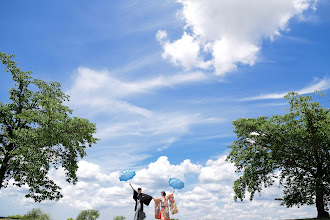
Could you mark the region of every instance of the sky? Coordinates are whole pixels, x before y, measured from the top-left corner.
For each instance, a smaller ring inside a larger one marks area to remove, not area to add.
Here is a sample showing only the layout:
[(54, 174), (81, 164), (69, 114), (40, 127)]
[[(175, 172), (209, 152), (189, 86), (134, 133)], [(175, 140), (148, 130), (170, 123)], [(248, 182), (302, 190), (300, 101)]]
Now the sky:
[[(137, 175), (130, 181), (135, 188), (142, 187), (145, 193), (158, 197), (161, 191), (172, 192), (167, 182), (169, 178), (176, 177), (185, 181), (185, 188), (174, 193), (179, 213), (171, 217), (182, 220), (247, 219), (280, 219), (313, 217), (317, 215), (315, 206), (285, 208), (273, 199), (281, 196), (281, 188), (275, 183), (274, 187), (265, 189), (252, 201), (234, 202), (232, 186), (238, 176), (233, 165), (225, 161), (229, 146), (236, 138), (232, 121), (241, 118), (251, 118), (285, 114), (288, 105), (283, 97), (290, 90), (306, 95), (320, 89), (329, 93), (330, 83), (329, 41), (330, 37), (330, 2), (326, 0), (161, 0), (63, 1), (36, 1), (0, 0), (0, 51), (13, 55), (21, 70), (31, 70), (34, 78), (60, 82), (64, 92), (70, 96), (69, 105), (75, 116), (87, 118), (97, 126), (98, 143), (87, 150), (88, 155), (80, 160), (78, 172), (79, 181), (76, 185), (66, 184), (64, 170), (50, 170), (50, 176), (61, 186), (64, 197), (59, 202), (47, 201), (39, 204), (23, 197), (28, 189), (11, 186), (0, 191), (0, 216), (23, 214), (34, 208), (40, 208), (57, 220), (75, 218), (81, 210), (100, 209), (100, 220), (108, 220), (120, 215), (132, 220), (134, 213), (134, 203), (131, 190), (127, 182), (119, 182), (119, 175), (126, 169), (135, 170)], [(4, 71), (4, 65), (0, 70), (0, 101), (8, 102), (8, 91), (13, 85), (10, 75)], [(154, 205), (145, 208), (147, 220), (153, 219)], [(315, 97), (325, 107), (329, 107), (328, 99)]]

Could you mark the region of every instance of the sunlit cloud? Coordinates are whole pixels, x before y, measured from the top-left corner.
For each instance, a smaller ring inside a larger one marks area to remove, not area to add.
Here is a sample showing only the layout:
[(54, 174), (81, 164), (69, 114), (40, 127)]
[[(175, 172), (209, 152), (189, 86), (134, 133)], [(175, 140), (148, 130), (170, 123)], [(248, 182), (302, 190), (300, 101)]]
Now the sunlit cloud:
[(220, 1), (216, 0), (198, 1), (200, 0), (177, 0), (182, 6), (182, 10), (179, 11), (179, 16), (185, 23), (184, 32), (180, 39), (169, 41), (168, 34), (165, 30), (159, 30), (156, 36), (163, 49), (163, 53), (162, 57), (174, 64), (182, 66), (187, 70), (194, 68), (207, 70), (212, 68), (216, 75), (222, 76), (227, 73), (236, 70), (240, 64), (253, 66), (257, 62), (257, 58), (262, 48), (262, 40), (269, 39), (273, 40), (284, 32), (289, 30), (289, 21), (295, 17), (299, 17), (301, 22), (306, 17), (302, 14), (308, 10), (315, 11), (317, 0), (279, 0), (275, 1), (253, 0), (248, 1), (242, 0), (237, 1), (225, 0)]

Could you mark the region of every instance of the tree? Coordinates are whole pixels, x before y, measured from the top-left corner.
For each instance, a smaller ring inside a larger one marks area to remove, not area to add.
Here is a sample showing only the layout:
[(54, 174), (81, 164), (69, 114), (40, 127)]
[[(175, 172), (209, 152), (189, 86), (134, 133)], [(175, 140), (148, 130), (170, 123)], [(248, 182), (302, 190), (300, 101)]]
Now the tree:
[(237, 140), (230, 146), (231, 150), (226, 159), (234, 163), (237, 169), (236, 172), (243, 172), (243, 175), (238, 178), (234, 183), (235, 201), (240, 198), (241, 202), (245, 197), (246, 190), (251, 193), (250, 200), (253, 199), (255, 192), (261, 192), (262, 188), (271, 186), (277, 177), (283, 188), (283, 198), (277, 199), (282, 201), (281, 205), (286, 205), (287, 207), (316, 204), (318, 217), (329, 217), (329, 213), (327, 212), (330, 199), (330, 118), (329, 109), (324, 108), (317, 102), (312, 102), (312, 96), (299, 96), (295, 93), (289, 93), (285, 97), (288, 101), (290, 105), (289, 113), (282, 115), (284, 116), (276, 115), (269, 118), (264, 117), (234, 120), (233, 124), (237, 135)]
[(24, 219), (24, 216), (17, 214), (19, 215), (9, 215), (8, 218), (11, 219)]
[(92, 210), (84, 210), (80, 212), (76, 219), (77, 220), (96, 220), (100, 215), (100, 214), (98, 210), (90, 209)]
[(6, 104), (0, 103), (0, 189), (7, 187), (9, 181), (13, 179), (14, 185), (20, 187), (25, 184), (29, 187), (29, 191), (26, 197), (32, 197), (36, 202), (40, 202), (46, 199), (57, 200), (61, 198), (60, 187), (50, 178), (48, 174), (51, 167), (56, 168), (63, 167), (66, 174), (66, 181), (75, 184), (78, 180), (76, 175), (78, 158), (86, 155), (85, 149), (92, 144), (96, 143), (97, 139), (92, 136), (96, 131), (96, 125), (91, 123), (86, 119), (72, 117), (72, 110), (65, 106), (64, 102), (69, 101), (69, 97), (62, 92), (60, 84), (52, 81), (48, 83), (42, 80), (31, 78), (31, 72), (21, 71), (16, 62), (12, 61), (13, 55), (8, 55), (0, 52), (0, 59), (6, 68), (7, 72), (11, 73), (15, 86), (9, 90), (9, 103)]
[(112, 219), (115, 220), (124, 220), (127, 219), (123, 216), (116, 216)]
[(40, 209), (32, 209), (31, 211), (27, 212), (28, 213), (23, 216), (23, 219), (28, 220), (51, 220), (50, 214), (45, 213)]

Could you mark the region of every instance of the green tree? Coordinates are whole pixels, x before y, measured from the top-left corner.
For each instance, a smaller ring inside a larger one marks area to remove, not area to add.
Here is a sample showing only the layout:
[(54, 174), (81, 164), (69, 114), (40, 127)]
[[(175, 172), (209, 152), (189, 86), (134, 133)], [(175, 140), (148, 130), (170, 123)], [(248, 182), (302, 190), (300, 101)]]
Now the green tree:
[(31, 211), (27, 212), (28, 213), (23, 216), (23, 219), (28, 220), (51, 220), (50, 214), (45, 213), (40, 209), (32, 209)]
[(80, 212), (76, 219), (77, 220), (96, 220), (100, 215), (99, 210), (96, 210), (92, 209), (90, 210), (84, 210)]
[(115, 220), (124, 220), (127, 219), (123, 216), (116, 216), (112, 219)]
[(263, 187), (267, 187), (273, 184), (275, 179), (278, 178), (281, 185), (283, 185), (283, 198), (277, 199), (282, 201), (281, 205), (286, 205), (287, 207), (316, 204), (318, 217), (329, 217), (329, 213), (325, 210), (329, 210), (330, 192), (330, 118), (329, 109), (324, 108), (317, 102), (312, 102), (312, 96), (299, 96), (295, 93), (290, 93), (284, 97), (288, 100), (290, 107), (289, 112), (282, 116), (276, 115), (269, 118), (264, 117), (234, 120), (233, 124), (237, 135), (237, 140), (230, 146), (231, 150), (227, 159), (234, 163), (237, 168), (236, 172), (244, 172), (234, 183), (235, 201), (238, 199), (244, 200), (246, 191), (251, 192), (249, 200), (253, 199), (255, 192), (261, 192)]
[(18, 215), (11, 215), (7, 217), (10, 219), (24, 219), (24, 216)]
[(62, 166), (66, 173), (66, 181), (75, 184), (78, 180), (76, 175), (78, 158), (86, 155), (85, 150), (86, 146), (90, 146), (98, 140), (92, 136), (96, 131), (96, 126), (85, 119), (73, 117), (72, 112), (64, 103), (70, 98), (62, 92), (59, 82), (47, 82), (37, 79), (33, 79), (30, 72), (21, 71), (16, 62), (12, 61), (13, 55), (8, 55), (0, 52), (0, 59), (6, 68), (5, 70), (10, 73), (15, 84), (9, 91), (9, 104), (0, 103), (0, 189), (5, 188), (10, 180), (14, 180), (14, 185), (20, 186), (25, 185), (29, 186), (29, 191), (26, 197), (32, 197), (36, 202), (40, 202), (46, 199), (57, 200), (61, 198), (60, 188), (54, 181), (50, 179), (48, 174), (51, 167), (58, 168)]

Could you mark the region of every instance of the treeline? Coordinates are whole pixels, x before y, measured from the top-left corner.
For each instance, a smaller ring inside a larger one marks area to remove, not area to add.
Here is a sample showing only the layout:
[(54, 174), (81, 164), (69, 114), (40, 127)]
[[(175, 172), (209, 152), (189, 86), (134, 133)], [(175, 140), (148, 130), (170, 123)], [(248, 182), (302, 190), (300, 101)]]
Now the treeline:
[[(14, 219), (33, 220), (52, 220), (51, 215), (48, 213), (46, 213), (40, 209), (32, 209), (32, 210), (28, 212), (24, 215), (14, 215), (8, 216), (8, 219)], [(92, 209), (90, 210), (85, 210), (81, 211), (75, 219), (73, 218), (69, 218), (66, 220), (97, 220), (95, 219), (99, 218), (100, 214), (99, 210)], [(114, 220), (125, 220), (125, 217), (121, 216), (117, 216), (112, 219)]]
[[(8, 216), (8, 220), (14, 219), (33, 220), (52, 220), (51, 215), (48, 213), (46, 213), (40, 209), (33, 209), (29, 211), (24, 215), (16, 215)], [(97, 220), (95, 219), (99, 218), (100, 214), (99, 210), (92, 209), (90, 210), (84, 210), (80, 212), (78, 216), (74, 219), (75, 218), (69, 218), (66, 220)], [(127, 219), (123, 216), (116, 216), (112, 219), (115, 220), (124, 220)], [(169, 219), (172, 220), (180, 220), (178, 219)]]

